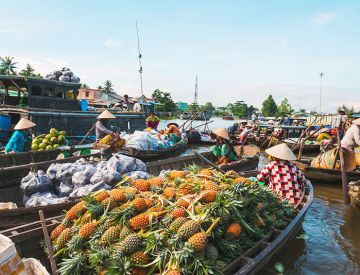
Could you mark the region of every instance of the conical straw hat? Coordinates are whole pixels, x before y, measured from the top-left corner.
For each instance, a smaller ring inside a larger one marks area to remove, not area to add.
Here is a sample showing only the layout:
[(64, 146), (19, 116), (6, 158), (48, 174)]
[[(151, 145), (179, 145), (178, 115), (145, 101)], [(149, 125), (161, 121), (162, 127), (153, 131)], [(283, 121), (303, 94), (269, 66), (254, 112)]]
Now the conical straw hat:
[(264, 151), (267, 153), (267, 154), (274, 157), (282, 160), (286, 160), (290, 161), (292, 160), (296, 160), (296, 157), (289, 147), (285, 144), (281, 144), (274, 146)]
[(112, 113), (107, 110), (103, 111), (97, 118), (98, 119), (114, 119), (116, 118)]
[(227, 140), (230, 140), (228, 130), (224, 128), (219, 128), (215, 129), (212, 131), (214, 134)]
[(351, 123), (359, 126), (360, 126), (360, 118), (356, 119)]
[(20, 130), (32, 128), (32, 127), (36, 126), (36, 124), (25, 118), (21, 118), (19, 122), (15, 125), (14, 130)]

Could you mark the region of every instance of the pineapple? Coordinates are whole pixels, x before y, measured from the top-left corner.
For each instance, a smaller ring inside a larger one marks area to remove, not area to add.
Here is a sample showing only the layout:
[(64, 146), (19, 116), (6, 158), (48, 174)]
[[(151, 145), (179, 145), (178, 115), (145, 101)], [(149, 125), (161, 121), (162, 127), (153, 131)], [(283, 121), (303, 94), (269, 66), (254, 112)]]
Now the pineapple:
[(216, 263), (216, 268), (220, 270), (221, 271), (222, 271), (226, 268), (227, 264), (223, 261), (218, 260)]
[(168, 175), (170, 179), (173, 179), (174, 180), (178, 178), (185, 178), (187, 174), (185, 171), (171, 170), (173, 171), (170, 171)]
[(178, 193), (182, 195), (186, 195), (192, 193), (192, 190), (193, 186), (188, 184), (184, 185), (182, 185), (177, 191)]
[(208, 190), (204, 191), (200, 193), (201, 199), (204, 203), (210, 203), (215, 201), (217, 195), (217, 191), (211, 190)]
[(128, 226), (123, 226), (120, 232), (119, 237), (121, 239), (123, 239), (129, 235), (133, 233), (134, 232), (127, 227)]
[(58, 225), (52, 232), (50, 237), (53, 241), (57, 239), (64, 230), (66, 228), (64, 224), (62, 223)]
[(146, 268), (134, 268), (132, 272), (132, 275), (147, 275), (148, 273), (148, 269)]
[(149, 191), (150, 189), (150, 183), (146, 180), (142, 179), (138, 179), (133, 182), (133, 186), (138, 189), (138, 190), (142, 192)]
[(170, 224), (169, 229), (173, 231), (177, 232), (180, 227), (187, 221), (187, 219), (183, 217), (180, 217), (176, 219)]
[(137, 212), (141, 212), (145, 211), (148, 207), (145, 200), (142, 198), (135, 198), (132, 202), (132, 204)]
[(208, 237), (205, 233), (199, 232), (201, 233), (197, 233), (190, 237), (187, 242), (189, 246), (190, 247), (196, 251), (198, 252), (203, 251), (206, 247), (208, 241)]
[(116, 189), (112, 189), (110, 192), (110, 196), (116, 200), (118, 202), (125, 202), (127, 199), (124, 192), (122, 190)]
[(203, 177), (212, 177), (213, 175), (213, 174), (212, 170), (208, 169), (202, 169), (199, 173), (200, 175), (198, 176)]
[(68, 242), (71, 240), (72, 236), (71, 229), (69, 228), (65, 228), (59, 236), (56, 241), (56, 244), (58, 249), (62, 249), (67, 243)]
[(131, 195), (129, 194), (136, 195), (138, 193), (138, 189), (134, 187), (127, 187), (123, 189), (123, 190), (126, 196), (127, 195)]
[(106, 191), (101, 191), (101, 192), (96, 195), (95, 195), (94, 199), (98, 202), (100, 203), (101, 202), (110, 196), (108, 192)]
[(232, 223), (227, 229), (225, 234), (227, 239), (230, 240), (231, 240), (235, 239), (240, 236), (242, 229), (240, 224), (236, 223)]
[(110, 196), (111, 197), (109, 197), (105, 199), (101, 202), (101, 205), (105, 208), (109, 207), (109, 211), (110, 210), (118, 206), (118, 201), (114, 198)]
[(216, 183), (209, 181), (205, 183), (203, 187), (204, 190), (218, 191), (218, 185)]
[(153, 204), (153, 200), (149, 198), (144, 198), (145, 202), (147, 206), (147, 208), (150, 208)]
[(90, 237), (94, 232), (99, 224), (98, 222), (90, 222), (88, 223), (87, 223), (81, 227), (80, 228), (78, 234), (78, 235), (82, 240), (86, 240), (90, 238)]
[(134, 229), (139, 229), (144, 228), (149, 226), (151, 219), (151, 215), (144, 213), (143, 213), (131, 218), (129, 222), (131, 227)]
[(145, 265), (149, 263), (150, 261), (150, 260), (149, 256), (142, 251), (138, 251), (131, 254), (130, 259), (133, 264), (138, 265)]
[(205, 254), (207, 259), (214, 263), (217, 261), (219, 254), (218, 249), (212, 244), (208, 244), (205, 249), (206, 250)]
[(100, 241), (99, 240), (101, 246), (106, 246), (106, 245), (114, 243), (119, 237), (120, 236), (121, 226), (117, 225), (119, 226), (112, 226), (104, 232), (105, 233), (101, 236)]
[(163, 192), (165, 197), (169, 199), (175, 196), (176, 192), (176, 189), (172, 187), (166, 187)]
[(128, 235), (123, 241), (119, 242), (114, 245), (115, 249), (126, 255), (133, 253), (139, 249), (139, 246), (141, 246), (143, 241), (142, 237), (137, 234), (133, 233), (133, 234)]
[(170, 216), (174, 219), (176, 219), (180, 217), (185, 217), (187, 214), (186, 210), (183, 208), (177, 208), (173, 210), (170, 214)]
[(181, 272), (178, 270), (170, 270), (165, 273), (167, 275), (181, 275)]
[(192, 220), (188, 220), (190, 221), (187, 221), (182, 225), (180, 227), (177, 232), (177, 233), (183, 240), (187, 240), (192, 236), (197, 233), (200, 232), (200, 227), (199, 223)]
[(85, 204), (85, 202), (83, 201), (81, 201), (68, 210), (65, 216), (65, 222), (71, 221), (77, 218), (81, 215), (86, 211)]
[(190, 197), (181, 197), (177, 199), (176, 205), (177, 205), (181, 207), (187, 208), (190, 204), (192, 200)]
[(164, 182), (164, 179), (160, 177), (154, 177), (150, 179), (148, 179), (148, 181), (151, 187), (152, 186), (161, 187)]

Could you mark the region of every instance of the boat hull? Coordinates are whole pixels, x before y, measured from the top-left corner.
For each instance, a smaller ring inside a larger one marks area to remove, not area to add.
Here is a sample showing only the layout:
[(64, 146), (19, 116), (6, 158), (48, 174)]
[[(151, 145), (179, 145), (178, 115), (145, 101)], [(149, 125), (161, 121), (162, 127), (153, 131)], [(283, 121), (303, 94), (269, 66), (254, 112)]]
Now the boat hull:
[(140, 159), (144, 161), (148, 161), (152, 160), (165, 158), (169, 156), (169, 155), (178, 154), (182, 152), (188, 148), (188, 144), (184, 144), (175, 146), (172, 147), (167, 149), (151, 150), (137, 150), (133, 148), (121, 149), (120, 153)]

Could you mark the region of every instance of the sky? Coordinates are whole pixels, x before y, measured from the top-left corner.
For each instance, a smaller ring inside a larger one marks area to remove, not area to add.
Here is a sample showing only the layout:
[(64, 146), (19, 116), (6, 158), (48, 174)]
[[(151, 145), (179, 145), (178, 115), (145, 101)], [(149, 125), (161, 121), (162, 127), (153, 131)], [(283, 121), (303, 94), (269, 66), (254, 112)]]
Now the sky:
[(271, 0), (255, 1), (196, 1), (184, 0), (180, 1), (158, 0), (147, 1), (85, 0), (70, 1), (36, 0), (1, 0), (0, 39), (0, 56), (14, 56), (20, 71), (28, 62), (43, 75), (65, 66), (69, 67), (81, 78), (81, 82), (93, 87), (101, 85), (108, 79), (113, 82), (116, 93), (140, 96), (140, 84), (138, 71), (136, 26), (138, 20), (142, 56), (144, 92), (148, 97), (156, 88), (171, 93), (175, 101), (193, 102), (196, 73), (199, 80), (198, 89), (200, 105), (210, 100), (215, 106), (223, 106), (231, 102), (242, 100), (259, 108), (270, 93), (278, 104), (285, 96), (296, 111), (301, 108), (319, 111), (320, 85), (320, 72), (324, 72), (323, 81), (322, 111), (333, 112), (339, 105), (346, 104), (360, 111), (360, 16), (360, 1), (308, 0), (290, 1)]

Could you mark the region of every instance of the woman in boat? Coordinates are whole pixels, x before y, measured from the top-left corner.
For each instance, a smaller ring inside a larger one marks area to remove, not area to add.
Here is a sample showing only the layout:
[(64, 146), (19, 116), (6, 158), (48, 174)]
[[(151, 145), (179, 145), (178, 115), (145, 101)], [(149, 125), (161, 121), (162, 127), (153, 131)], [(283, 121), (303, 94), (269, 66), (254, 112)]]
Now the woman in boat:
[(181, 138), (181, 133), (179, 129), (179, 125), (176, 123), (170, 123), (167, 125), (167, 129), (163, 132), (168, 136), (168, 139), (174, 143), (177, 143), (181, 141), (182, 137)]
[(289, 147), (285, 144), (280, 144), (270, 148), (264, 151), (269, 155), (270, 162), (261, 170), (257, 176), (258, 181), (263, 182), (268, 180), (270, 188), (280, 195), (281, 198), (285, 199), (294, 206), (298, 203), (301, 198), (303, 191), (303, 184), (306, 184), (306, 180), (304, 175), (300, 169), (291, 161), (296, 160), (296, 157)]
[(342, 140), (341, 141), (341, 146), (346, 149), (352, 152), (353, 152), (354, 148), (355, 147), (360, 146), (360, 118), (353, 121), (351, 126), (350, 127), (346, 132)]
[(105, 144), (111, 146), (113, 151), (117, 151), (121, 149), (125, 143), (125, 140), (120, 137), (117, 133), (111, 130), (110, 131), (111, 126), (109, 122), (111, 119), (115, 119), (116, 118), (112, 113), (107, 110), (105, 110), (97, 117), (96, 128), (96, 143)]
[(156, 130), (160, 121), (160, 120), (156, 115), (155, 117), (154, 112), (150, 112), (150, 113), (146, 120), (146, 126), (149, 128), (154, 129)]
[(31, 130), (36, 124), (27, 119), (23, 118), (21, 118), (21, 119), (16, 125), (13, 130), (15, 130), (5, 148), (5, 152), (8, 154), (12, 154), (24, 152), (26, 151), (25, 144), (30, 141), (31, 141)]
[(217, 158), (217, 162), (214, 164), (221, 165), (237, 160), (237, 155), (233, 146), (230, 142), (230, 139), (228, 131), (224, 128), (217, 128), (219, 129), (214, 129), (213, 132), (216, 136), (217, 143), (216, 144), (213, 148), (213, 153), (216, 158)]
[(241, 133), (239, 137), (240, 143), (241, 144), (243, 144), (247, 138), (249, 134), (253, 131), (253, 127), (252, 122), (251, 124), (250, 122), (246, 124), (245, 128)]

